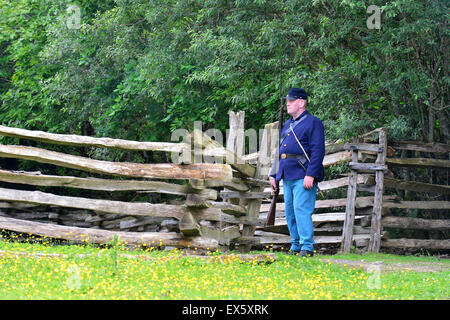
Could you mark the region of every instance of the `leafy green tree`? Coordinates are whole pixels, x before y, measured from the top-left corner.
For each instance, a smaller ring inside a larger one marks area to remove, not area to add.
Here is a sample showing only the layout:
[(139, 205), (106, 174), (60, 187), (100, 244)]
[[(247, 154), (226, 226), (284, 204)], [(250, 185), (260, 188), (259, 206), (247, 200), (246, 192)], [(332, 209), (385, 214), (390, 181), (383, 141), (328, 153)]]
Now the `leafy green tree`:
[[(280, 65), (283, 76), (283, 94), (292, 86), (303, 86), (310, 94), (309, 109), (324, 120), (329, 140), (342, 139), (381, 126), (389, 126), (391, 137), (447, 142), (449, 138), (448, 123), (448, 3), (441, 0), (398, 0), (389, 2), (345, 0), (284, 1), (244, 0), (228, 1), (172, 0), (168, 1), (154, 0), (79, 1), (73, 3), (81, 8), (81, 25), (79, 29), (67, 28), (67, 1), (1, 0), (0, 45), (3, 50), (0, 56), (1, 121), (6, 124), (59, 132), (67, 132), (141, 140), (168, 141), (172, 130), (182, 127), (190, 129), (195, 120), (202, 120), (205, 128), (227, 129), (227, 111), (232, 110), (245, 110), (247, 128), (261, 128), (263, 124), (277, 119)], [(368, 29), (368, 5), (378, 5), (381, 13), (381, 29)]]

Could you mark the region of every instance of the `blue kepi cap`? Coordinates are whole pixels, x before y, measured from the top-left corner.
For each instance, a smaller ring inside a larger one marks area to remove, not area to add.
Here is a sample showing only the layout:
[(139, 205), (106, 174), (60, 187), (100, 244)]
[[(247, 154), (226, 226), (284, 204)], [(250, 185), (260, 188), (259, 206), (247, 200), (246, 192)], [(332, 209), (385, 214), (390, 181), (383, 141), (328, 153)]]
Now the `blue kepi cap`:
[(287, 100), (291, 100), (302, 99), (307, 100), (307, 95), (304, 89), (302, 88), (290, 88), (286, 97)]

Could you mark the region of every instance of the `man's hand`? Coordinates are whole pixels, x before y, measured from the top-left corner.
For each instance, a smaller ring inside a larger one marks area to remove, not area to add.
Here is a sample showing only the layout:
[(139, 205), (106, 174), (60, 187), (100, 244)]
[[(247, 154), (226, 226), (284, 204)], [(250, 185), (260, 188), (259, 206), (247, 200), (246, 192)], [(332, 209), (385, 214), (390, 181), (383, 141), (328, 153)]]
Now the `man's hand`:
[(305, 176), (304, 180), (303, 185), (305, 189), (311, 189), (313, 186), (314, 181), (314, 177), (310, 176)]
[(271, 190), (273, 194), (275, 192), (277, 188), (275, 179), (271, 177), (269, 180), (270, 180)]

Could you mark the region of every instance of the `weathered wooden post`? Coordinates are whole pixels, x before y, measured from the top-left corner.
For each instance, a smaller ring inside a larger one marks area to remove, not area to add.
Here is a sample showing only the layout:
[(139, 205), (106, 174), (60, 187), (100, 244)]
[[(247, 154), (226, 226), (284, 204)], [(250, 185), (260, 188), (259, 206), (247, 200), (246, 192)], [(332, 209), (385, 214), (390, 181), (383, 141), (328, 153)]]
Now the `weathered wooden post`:
[[(278, 122), (266, 124), (263, 133), (259, 149), (259, 155), (254, 178), (259, 179), (267, 179), (267, 174), (271, 164), (270, 160), (271, 148), (273, 144), (272, 139), (272, 131), (277, 128)], [(252, 244), (255, 243), (254, 235), (256, 228), (254, 225), (244, 225), (241, 239), (242, 239), (239, 246), (239, 250), (242, 252), (248, 252), (251, 248)], [(259, 216), (262, 201), (261, 197), (256, 199), (249, 199), (247, 207), (247, 219), (251, 221), (256, 221)], [(264, 185), (255, 185), (250, 188), (250, 192), (260, 192), (264, 191)]]
[[(375, 174), (375, 190), (373, 212), (371, 222), (371, 228), (369, 244), (368, 249), (369, 252), (379, 252), (381, 241), (381, 231), (382, 233), (381, 219), (383, 207), (384, 179), (384, 170), (377, 170)], [(386, 162), (387, 142), (387, 128), (381, 128), (379, 132), (379, 145), (381, 149), (378, 153), (375, 163), (384, 166)]]
[[(230, 109), (229, 116), (229, 129), (227, 133), (226, 142), (226, 150), (231, 151), (231, 155), (237, 155), (231, 159), (227, 159), (227, 161), (232, 161), (233, 163), (237, 161), (237, 158), (241, 158), (245, 150), (244, 127), (245, 113), (244, 111), (240, 111), (236, 113)], [(223, 200), (231, 205), (235, 205), (244, 208), (245, 206), (245, 199), (235, 199), (232, 198)], [(232, 224), (224, 222), (219, 222), (218, 226), (220, 230), (224, 230), (233, 226)], [(237, 230), (236, 234), (240, 237), (240, 230), (239, 226), (234, 226)], [(231, 191), (230, 189), (225, 187), (223, 191)], [(233, 243), (231, 248), (234, 248), (234, 241)]]
[[(352, 169), (349, 177), (347, 197), (345, 217), (343, 228), (342, 238), (341, 243), (341, 251), (344, 253), (349, 253), (351, 247), (353, 236), (353, 230), (355, 214), (355, 206), (357, 190), (357, 171)], [(358, 150), (353, 148), (352, 153), (352, 162), (357, 163), (358, 161)]]
[(231, 111), (229, 113), (229, 129), (227, 137), (226, 145), (226, 149), (231, 151), (239, 157), (242, 157), (244, 150), (244, 129), (245, 111), (240, 111), (237, 113)]
[[(227, 133), (226, 149), (232, 153), (227, 155), (235, 155), (237, 156), (230, 159), (228, 157), (226, 162), (230, 161), (234, 164), (237, 160), (237, 158), (241, 158), (245, 149), (244, 129), (245, 111), (240, 111), (237, 113), (230, 111), (229, 114), (229, 129)], [(245, 199), (231, 198), (226, 200), (227, 202), (238, 205), (238, 204), (245, 205)], [(224, 188), (224, 191), (230, 191), (230, 188)]]

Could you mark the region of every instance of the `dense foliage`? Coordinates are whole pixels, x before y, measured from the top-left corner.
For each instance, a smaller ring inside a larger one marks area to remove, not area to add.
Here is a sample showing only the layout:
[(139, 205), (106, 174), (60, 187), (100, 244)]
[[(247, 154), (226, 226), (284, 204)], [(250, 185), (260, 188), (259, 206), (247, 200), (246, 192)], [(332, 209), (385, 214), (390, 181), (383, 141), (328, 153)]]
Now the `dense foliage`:
[[(391, 137), (444, 142), (449, 140), (448, 117), (448, 2), (441, 0), (397, 0), (393, 1), (329, 0), (271, 0), (208, 0), (78, 0), (73, 2), (58, 0), (0, 0), (0, 123), (12, 126), (62, 133), (72, 133), (151, 141), (170, 141), (170, 130), (192, 127), (195, 120), (203, 121), (204, 129), (214, 127), (223, 130), (228, 127), (228, 110), (244, 110), (246, 114), (246, 128), (261, 128), (263, 124), (277, 120), (280, 66), (283, 72), (283, 94), (292, 86), (303, 86), (310, 94), (309, 109), (324, 120), (328, 140), (348, 137), (381, 126), (389, 126)], [(381, 10), (381, 29), (368, 29), (368, 5), (378, 5)], [(80, 8), (79, 26), (69, 26), (76, 19), (72, 4)]]

